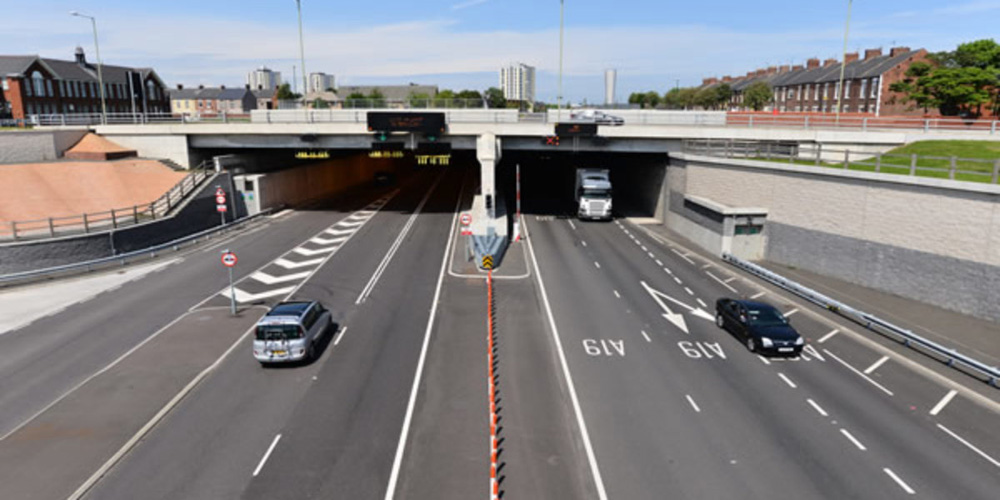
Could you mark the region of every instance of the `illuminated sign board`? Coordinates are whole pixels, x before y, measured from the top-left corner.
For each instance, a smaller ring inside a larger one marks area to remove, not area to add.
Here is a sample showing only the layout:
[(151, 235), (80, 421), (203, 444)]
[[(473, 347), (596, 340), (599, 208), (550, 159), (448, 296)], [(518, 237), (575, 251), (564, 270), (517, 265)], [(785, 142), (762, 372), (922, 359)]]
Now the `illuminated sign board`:
[(391, 132), (395, 131), (408, 132), (415, 132), (431, 134), (440, 134), (446, 130), (445, 116), (443, 112), (402, 112), (380, 111), (367, 111), (368, 131)]
[(405, 157), (405, 152), (401, 150), (389, 150), (385, 151), (373, 150), (368, 153), (369, 158), (378, 159), (397, 159)]
[(308, 151), (299, 151), (295, 153), (295, 158), (300, 159), (329, 159), (331, 154), (327, 151), (321, 150), (310, 150)]
[(542, 139), (542, 144), (546, 146), (560, 146), (560, 138), (557, 134), (552, 136), (544, 136)]
[(597, 135), (598, 127), (596, 123), (557, 123), (555, 127), (555, 135), (560, 137), (589, 136), (593, 136)]
[(430, 155), (416, 154), (415, 157), (418, 165), (439, 165), (444, 166), (449, 165), (451, 156), (450, 154), (446, 155)]

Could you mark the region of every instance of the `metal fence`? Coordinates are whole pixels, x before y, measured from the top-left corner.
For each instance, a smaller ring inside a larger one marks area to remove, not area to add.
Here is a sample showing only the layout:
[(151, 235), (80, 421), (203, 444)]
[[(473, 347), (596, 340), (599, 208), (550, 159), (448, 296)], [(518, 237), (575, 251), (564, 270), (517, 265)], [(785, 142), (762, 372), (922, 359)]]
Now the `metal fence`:
[(15, 241), (43, 239), (105, 231), (155, 220), (165, 216), (215, 172), (206, 168), (208, 164), (203, 162), (169, 190), (151, 203), (111, 209), (107, 211), (87, 213), (62, 217), (50, 217), (43, 219), (12, 221), (0, 225), (0, 241)]
[(768, 282), (853, 321), (870, 330), (898, 341), (904, 345), (945, 363), (949, 366), (982, 378), (993, 387), (997, 387), (1000, 376), (1000, 368), (988, 365), (961, 353), (954, 349), (946, 347), (922, 337), (910, 331), (868, 313), (851, 307), (762, 267), (727, 253), (723, 255), (723, 260)]
[(995, 184), (1000, 183), (1000, 158), (988, 159), (963, 158), (955, 156), (945, 156), (888, 154), (879, 152), (868, 152), (846, 149), (825, 147), (821, 144), (778, 141), (760, 141), (721, 139), (692, 139), (684, 141), (683, 150), (687, 153), (708, 156), (761, 160), (802, 165), (810, 165), (905, 175), (941, 178), (989, 183)]
[(957, 118), (930, 118), (884, 117), (856, 115), (796, 115), (774, 114), (728, 113), (726, 119), (726, 125), (754, 128), (826, 129), (879, 130), (914, 130), (926, 132), (935, 131), (975, 131), (990, 134), (1000, 134), (1000, 121), (976, 120)]

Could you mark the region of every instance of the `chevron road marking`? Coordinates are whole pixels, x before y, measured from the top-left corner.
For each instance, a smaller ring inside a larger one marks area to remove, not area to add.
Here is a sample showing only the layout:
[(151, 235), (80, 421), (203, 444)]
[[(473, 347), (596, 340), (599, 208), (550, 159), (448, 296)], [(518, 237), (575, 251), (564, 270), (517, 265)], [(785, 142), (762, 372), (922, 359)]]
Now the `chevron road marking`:
[(351, 220), (356, 220), (367, 219), (374, 215), (377, 212), (368, 210), (364, 210), (356, 213), (347, 218)]
[[(236, 301), (240, 303), (255, 302), (266, 298), (285, 295), (292, 292), (296, 289), (295, 285), (290, 287), (287, 287), (263, 292), (256, 294), (250, 294), (238, 288), (235, 288), (235, 293)], [(231, 297), (229, 290), (225, 290), (220, 294), (226, 297)]]
[(273, 263), (286, 269), (295, 269), (312, 266), (322, 263), (323, 259), (314, 259), (300, 262), (296, 262), (292, 261), (282, 258), (277, 258)]
[(305, 278), (310, 274), (310, 271), (281, 276), (273, 276), (263, 272), (259, 271), (251, 275), (251, 278), (268, 285), (293, 281)]
[(359, 227), (367, 222), (366, 220), (351, 221), (343, 220), (335, 224), (335, 226), (338, 226), (355, 228)]
[(328, 239), (317, 236), (309, 240), (311, 242), (320, 245), (324, 245), (339, 244), (344, 242), (348, 240), (350, 236), (345, 236)]
[(340, 247), (338, 246), (336, 247), (325, 248), (319, 249), (308, 249), (300, 247), (293, 249), (293, 252), (306, 256), (313, 256), (325, 253), (330, 253), (335, 251)]
[(324, 231), (326, 233), (336, 236), (350, 235), (356, 232), (356, 228), (352, 229), (340, 230), (331, 228)]

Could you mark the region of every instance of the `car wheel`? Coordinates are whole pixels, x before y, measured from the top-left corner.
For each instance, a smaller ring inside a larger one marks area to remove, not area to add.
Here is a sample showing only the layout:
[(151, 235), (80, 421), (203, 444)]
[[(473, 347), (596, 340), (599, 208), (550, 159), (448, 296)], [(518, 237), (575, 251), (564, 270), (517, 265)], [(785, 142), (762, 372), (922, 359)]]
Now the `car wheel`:
[(749, 351), (753, 353), (757, 352), (756, 344), (753, 337), (748, 337), (746, 341), (746, 345)]
[(717, 314), (715, 320), (716, 325), (720, 328), (724, 328), (724, 319), (722, 315), (718, 313)]
[(307, 358), (308, 360), (312, 361), (316, 359), (316, 353), (315, 344), (314, 342), (309, 345), (307, 352)]

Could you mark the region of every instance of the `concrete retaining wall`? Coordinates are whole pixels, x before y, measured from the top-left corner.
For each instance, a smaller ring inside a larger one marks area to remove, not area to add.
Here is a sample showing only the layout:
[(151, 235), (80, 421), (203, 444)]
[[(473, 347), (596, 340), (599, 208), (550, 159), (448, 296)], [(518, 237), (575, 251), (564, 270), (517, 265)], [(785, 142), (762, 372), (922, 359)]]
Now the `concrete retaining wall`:
[(328, 197), (362, 184), (372, 182), (375, 171), (384, 170), (396, 172), (400, 170), (396, 162), (384, 160), (374, 161), (362, 156), (331, 160), (290, 169), (272, 172), (259, 177), (256, 196), (259, 197), (261, 210), (286, 205), (293, 206)]
[[(670, 185), (672, 199), (678, 191), (734, 206), (757, 206), (769, 209), (767, 260), (827, 275), (886, 292), (920, 300), (979, 317), (1000, 321), (1000, 186), (864, 172), (840, 171), (818, 167), (785, 166), (762, 162), (676, 155), (671, 169), (683, 170), (683, 178), (672, 172), (667, 180), (684, 180), (683, 185)], [(677, 213), (667, 218), (667, 225), (677, 225)]]
[(157, 135), (133, 134), (126, 133), (122, 134), (110, 133), (106, 130), (116, 130), (108, 127), (102, 127), (102, 134), (105, 138), (126, 148), (136, 150), (140, 157), (164, 159), (170, 160), (185, 168), (191, 168), (196, 165), (197, 159), (192, 157), (188, 145), (188, 136), (183, 134), (173, 135), (169, 134)]
[(6, 131), (0, 134), (0, 164), (7, 163), (32, 163), (56, 160), (62, 156), (64, 151), (76, 144), (88, 131), (87, 129), (61, 129), (59, 130), (29, 131)]

